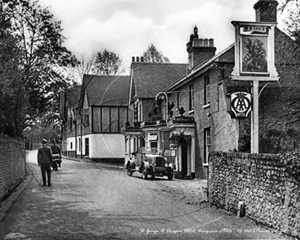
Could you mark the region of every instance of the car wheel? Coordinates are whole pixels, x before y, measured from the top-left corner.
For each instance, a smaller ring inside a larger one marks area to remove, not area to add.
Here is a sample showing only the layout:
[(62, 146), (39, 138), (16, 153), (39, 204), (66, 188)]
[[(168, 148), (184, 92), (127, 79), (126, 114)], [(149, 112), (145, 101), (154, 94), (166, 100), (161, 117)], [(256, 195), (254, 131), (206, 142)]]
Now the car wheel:
[(172, 180), (173, 178), (173, 170), (172, 169), (168, 169), (168, 176), (167, 174), (168, 180)]
[(148, 177), (148, 171), (144, 168), (144, 169), (142, 173), (142, 177), (145, 181)]
[(127, 168), (127, 174), (128, 176), (132, 176), (133, 172), (130, 168)]

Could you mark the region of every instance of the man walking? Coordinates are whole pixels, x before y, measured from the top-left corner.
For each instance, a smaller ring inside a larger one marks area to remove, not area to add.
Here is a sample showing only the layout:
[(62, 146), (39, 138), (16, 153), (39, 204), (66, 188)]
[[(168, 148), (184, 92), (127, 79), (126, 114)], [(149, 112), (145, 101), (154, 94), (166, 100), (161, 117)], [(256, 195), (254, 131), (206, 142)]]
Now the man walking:
[(42, 148), (41, 146), (38, 150), (38, 165), (40, 166), (42, 175), (43, 185), (44, 186), (46, 186), (46, 172), (47, 174), (48, 186), (51, 186), (51, 168), (52, 162), (53, 162), (51, 149), (45, 144), (47, 144), (47, 140), (43, 139), (42, 142)]

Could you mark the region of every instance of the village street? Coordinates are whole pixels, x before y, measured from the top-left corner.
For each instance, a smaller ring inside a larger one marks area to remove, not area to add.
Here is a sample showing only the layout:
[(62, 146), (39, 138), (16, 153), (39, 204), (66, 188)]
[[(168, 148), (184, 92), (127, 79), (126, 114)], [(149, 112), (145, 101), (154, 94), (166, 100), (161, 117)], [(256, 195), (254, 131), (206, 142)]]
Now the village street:
[(158, 177), (154, 180), (142, 180), (140, 173), (134, 173), (132, 177), (127, 176), (125, 170), (121, 167), (105, 164), (75, 161), (63, 159), (62, 167), (56, 172), (52, 172), (52, 187), (42, 187), (40, 171), (36, 162), (36, 151), (30, 151), (27, 160), (31, 173), (27, 178), (28, 183), (25, 188), (0, 223), (0, 239), (29, 239), (33, 240), (48, 239), (183, 239), (287, 239), (246, 219), (237, 218), (234, 214), (211, 207), (207, 203), (199, 204), (205, 198), (200, 181), (190, 180), (190, 186), (187, 180), (177, 180), (169, 181), (165, 178)]

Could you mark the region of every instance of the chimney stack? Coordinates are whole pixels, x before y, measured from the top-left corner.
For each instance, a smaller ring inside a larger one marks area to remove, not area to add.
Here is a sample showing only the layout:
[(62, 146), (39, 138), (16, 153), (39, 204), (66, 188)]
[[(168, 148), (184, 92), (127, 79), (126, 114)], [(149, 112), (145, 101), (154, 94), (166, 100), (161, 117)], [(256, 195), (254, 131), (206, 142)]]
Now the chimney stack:
[(214, 40), (212, 39), (208, 39), (198, 38), (198, 30), (196, 26), (195, 26), (194, 30), (194, 34), (192, 34), (191, 33), (190, 40), (187, 44), (187, 48), (189, 63), (190, 69), (193, 69), (203, 63), (207, 61), (215, 55), (216, 49), (214, 46)]
[(259, 0), (254, 6), (254, 8), (256, 12), (256, 22), (277, 22), (277, 10), (278, 2), (275, 0)]

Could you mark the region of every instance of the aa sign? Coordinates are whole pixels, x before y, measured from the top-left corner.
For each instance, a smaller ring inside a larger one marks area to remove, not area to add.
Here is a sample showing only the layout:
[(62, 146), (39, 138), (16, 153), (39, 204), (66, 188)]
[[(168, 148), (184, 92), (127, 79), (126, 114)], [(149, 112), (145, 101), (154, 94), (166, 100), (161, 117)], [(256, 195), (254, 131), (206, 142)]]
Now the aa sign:
[(230, 114), (232, 118), (246, 118), (251, 111), (252, 107), (252, 101), (251, 94), (246, 92), (236, 92), (231, 94), (230, 93), (229, 102), (230, 106), (228, 111)]

